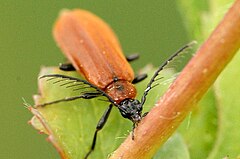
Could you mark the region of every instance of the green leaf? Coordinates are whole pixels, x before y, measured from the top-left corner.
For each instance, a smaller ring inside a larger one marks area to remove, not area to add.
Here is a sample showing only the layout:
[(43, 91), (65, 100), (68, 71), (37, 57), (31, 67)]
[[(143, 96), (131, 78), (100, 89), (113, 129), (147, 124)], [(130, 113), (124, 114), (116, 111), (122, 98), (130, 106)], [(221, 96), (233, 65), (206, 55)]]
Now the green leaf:
[(197, 104), (188, 117), (181, 125), (179, 129), (179, 132), (183, 135), (184, 139), (184, 140), (188, 146), (189, 151), (191, 158), (198, 159), (207, 158), (208, 154), (212, 151), (212, 148), (216, 139), (218, 114), (215, 101), (215, 95), (212, 89), (210, 89), (205, 95), (201, 101)]
[(214, 85), (214, 89), (216, 94), (216, 98), (218, 113), (218, 129), (217, 138), (211, 153), (208, 159), (215, 159), (222, 158), (227, 156), (230, 158), (240, 158), (240, 135), (239, 131), (240, 125), (240, 106), (239, 108), (240, 102), (239, 98), (240, 92), (240, 66), (239, 68), (240, 60), (240, 54), (238, 53), (231, 62), (228, 66), (222, 73)]
[[(42, 107), (30, 107), (31, 112), (35, 115), (31, 121), (32, 125), (41, 132), (48, 134), (48, 138), (54, 145), (61, 154), (62, 158), (75, 159), (83, 158), (90, 148), (96, 125), (105, 110), (108, 106), (108, 103), (94, 99), (88, 100), (84, 99), (81, 99), (69, 102), (63, 102)], [(90, 156), (89, 158), (105, 158), (113, 152), (128, 135), (132, 128), (132, 123), (121, 116), (118, 110), (114, 107), (106, 124), (102, 130), (99, 133), (95, 150)], [(71, 89), (67, 89), (63, 86), (59, 86), (61, 82), (53, 84), (55, 80), (50, 80), (44, 79), (39, 79), (39, 87), (40, 95), (35, 95), (35, 103), (38, 104), (49, 102), (67, 97), (78, 95), (76, 90), (76, 92)], [(145, 111), (149, 110), (154, 104), (161, 94), (158, 93), (166, 90), (171, 81), (167, 81), (169, 82), (163, 81), (164, 83), (152, 90), (149, 95), (149, 99), (145, 105)], [(59, 74), (82, 78), (76, 73), (63, 72), (56, 68), (42, 68), (40, 75), (51, 74)], [(147, 68), (144, 70), (149, 72), (149, 78), (136, 85), (138, 92), (142, 92), (145, 90), (150, 77), (155, 72), (151, 69)], [(173, 75), (172, 71), (164, 71), (163, 76), (167, 79)], [(139, 93), (137, 98), (140, 99), (142, 94)], [(157, 97), (152, 97), (151, 94), (157, 94)]]
[(189, 159), (190, 157), (187, 146), (186, 145), (183, 139), (180, 134), (176, 133), (172, 136), (172, 137), (168, 139), (168, 140), (157, 153), (154, 157), (154, 159), (185, 159)]

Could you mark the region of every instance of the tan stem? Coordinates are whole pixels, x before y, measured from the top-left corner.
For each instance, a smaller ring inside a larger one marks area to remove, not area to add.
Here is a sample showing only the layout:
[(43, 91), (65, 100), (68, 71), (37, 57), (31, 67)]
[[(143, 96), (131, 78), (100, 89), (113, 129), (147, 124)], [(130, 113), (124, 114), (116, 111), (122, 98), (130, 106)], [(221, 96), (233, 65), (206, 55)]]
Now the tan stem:
[(220, 73), (229, 62), (240, 47), (240, 0), (236, 0), (224, 18), (210, 36), (199, 49), (196, 54), (187, 65), (169, 89), (156, 105), (142, 121), (135, 130), (135, 140), (133, 141), (130, 135), (113, 154), (109, 159), (142, 159), (151, 158), (162, 144), (167, 140), (180, 124), (192, 108), (202, 97), (215, 80)]

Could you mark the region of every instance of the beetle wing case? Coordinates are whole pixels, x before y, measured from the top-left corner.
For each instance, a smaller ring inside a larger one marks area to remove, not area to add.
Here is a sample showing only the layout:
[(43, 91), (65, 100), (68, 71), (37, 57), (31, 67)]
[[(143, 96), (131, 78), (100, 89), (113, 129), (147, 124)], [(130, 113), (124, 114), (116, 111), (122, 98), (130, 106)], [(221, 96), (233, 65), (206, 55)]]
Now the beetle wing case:
[(112, 82), (114, 77), (116, 77), (120, 80), (123, 79), (130, 82), (134, 79), (134, 74), (132, 69), (122, 52), (119, 42), (115, 35), (108, 25), (99, 18), (87, 11), (81, 10), (74, 10), (72, 11), (64, 11), (59, 18), (56, 23), (53, 32), (55, 39), (62, 51), (67, 57), (74, 66), (76, 70), (82, 74), (89, 82), (103, 89)]

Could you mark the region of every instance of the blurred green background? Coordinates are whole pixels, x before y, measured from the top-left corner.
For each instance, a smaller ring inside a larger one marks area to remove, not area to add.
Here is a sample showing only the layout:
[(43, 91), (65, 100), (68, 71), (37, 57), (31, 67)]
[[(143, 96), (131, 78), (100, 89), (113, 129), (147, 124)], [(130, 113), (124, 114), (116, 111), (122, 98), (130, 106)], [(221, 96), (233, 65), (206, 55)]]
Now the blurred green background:
[(62, 1), (64, 0), (52, 1), (35, 1), (31, 0), (17, 1), (10, 0), (6, 1), (0, 0), (0, 38), (1, 70), (0, 95), (1, 99), (0, 114), (0, 121), (1, 125), (0, 136), (0, 159), (51, 159), (60, 158), (52, 145), (46, 141), (47, 135), (41, 135), (27, 123), (32, 117), (31, 113), (24, 107), (22, 97), (29, 103), (33, 105), (32, 95), (37, 93), (37, 78), (41, 66), (58, 65), (59, 62), (63, 62), (65, 58), (57, 47), (52, 37), (52, 26), (61, 9), (65, 9), (80, 8), (89, 10), (101, 17), (110, 24), (118, 36), (123, 48), (125, 54), (138, 53), (142, 56), (138, 61), (133, 64), (134, 69), (137, 70), (149, 63), (153, 63), (156, 67), (167, 58), (167, 56), (189, 41), (176, 5), (174, 1), (158, 0), (160, 1), (151, 0), (145, 1), (134, 0), (130, 1), (124, 0), (120, 1), (100, 0), (96, 1), (90, 0), (86, 1), (74, 0)]

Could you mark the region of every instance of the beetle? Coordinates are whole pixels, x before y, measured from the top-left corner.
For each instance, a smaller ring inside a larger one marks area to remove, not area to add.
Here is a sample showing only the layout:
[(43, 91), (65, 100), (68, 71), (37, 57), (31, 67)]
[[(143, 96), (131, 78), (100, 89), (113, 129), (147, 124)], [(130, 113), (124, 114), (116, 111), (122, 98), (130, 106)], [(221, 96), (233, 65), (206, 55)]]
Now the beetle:
[[(44, 106), (61, 102), (75, 100), (80, 98), (89, 99), (100, 97), (105, 97), (110, 104), (100, 119), (96, 127), (91, 147), (88, 153), (86, 154), (85, 159), (91, 154), (95, 147), (98, 132), (102, 129), (108, 118), (113, 106), (117, 107), (123, 117), (133, 121), (133, 131), (144, 115), (142, 115), (142, 109), (149, 91), (155, 86), (154, 82), (158, 80), (157, 76), (165, 67), (171, 61), (181, 53), (192, 45), (191, 42), (180, 49), (164, 62), (156, 71), (150, 80), (142, 96), (141, 100), (135, 99), (137, 93), (134, 84), (139, 82), (146, 78), (146, 74), (139, 75), (135, 77), (132, 68), (128, 62), (132, 61), (138, 58), (138, 55), (134, 54), (128, 57), (125, 57), (122, 52), (119, 42), (114, 33), (108, 25), (95, 15), (87, 11), (76, 9), (77, 10), (63, 12), (55, 24), (53, 34), (58, 45), (71, 63), (59, 65), (61, 70), (70, 71), (76, 70), (87, 80), (84, 80), (64, 75), (56, 74), (44, 75), (39, 78), (50, 78), (52, 79), (57, 78), (69, 80), (70, 87), (81, 85), (81, 89), (87, 87), (94, 90), (90, 92), (82, 91), (79, 96), (70, 97), (38, 105), (39, 106)], [(132, 139), (134, 139), (134, 131), (132, 134)]]

